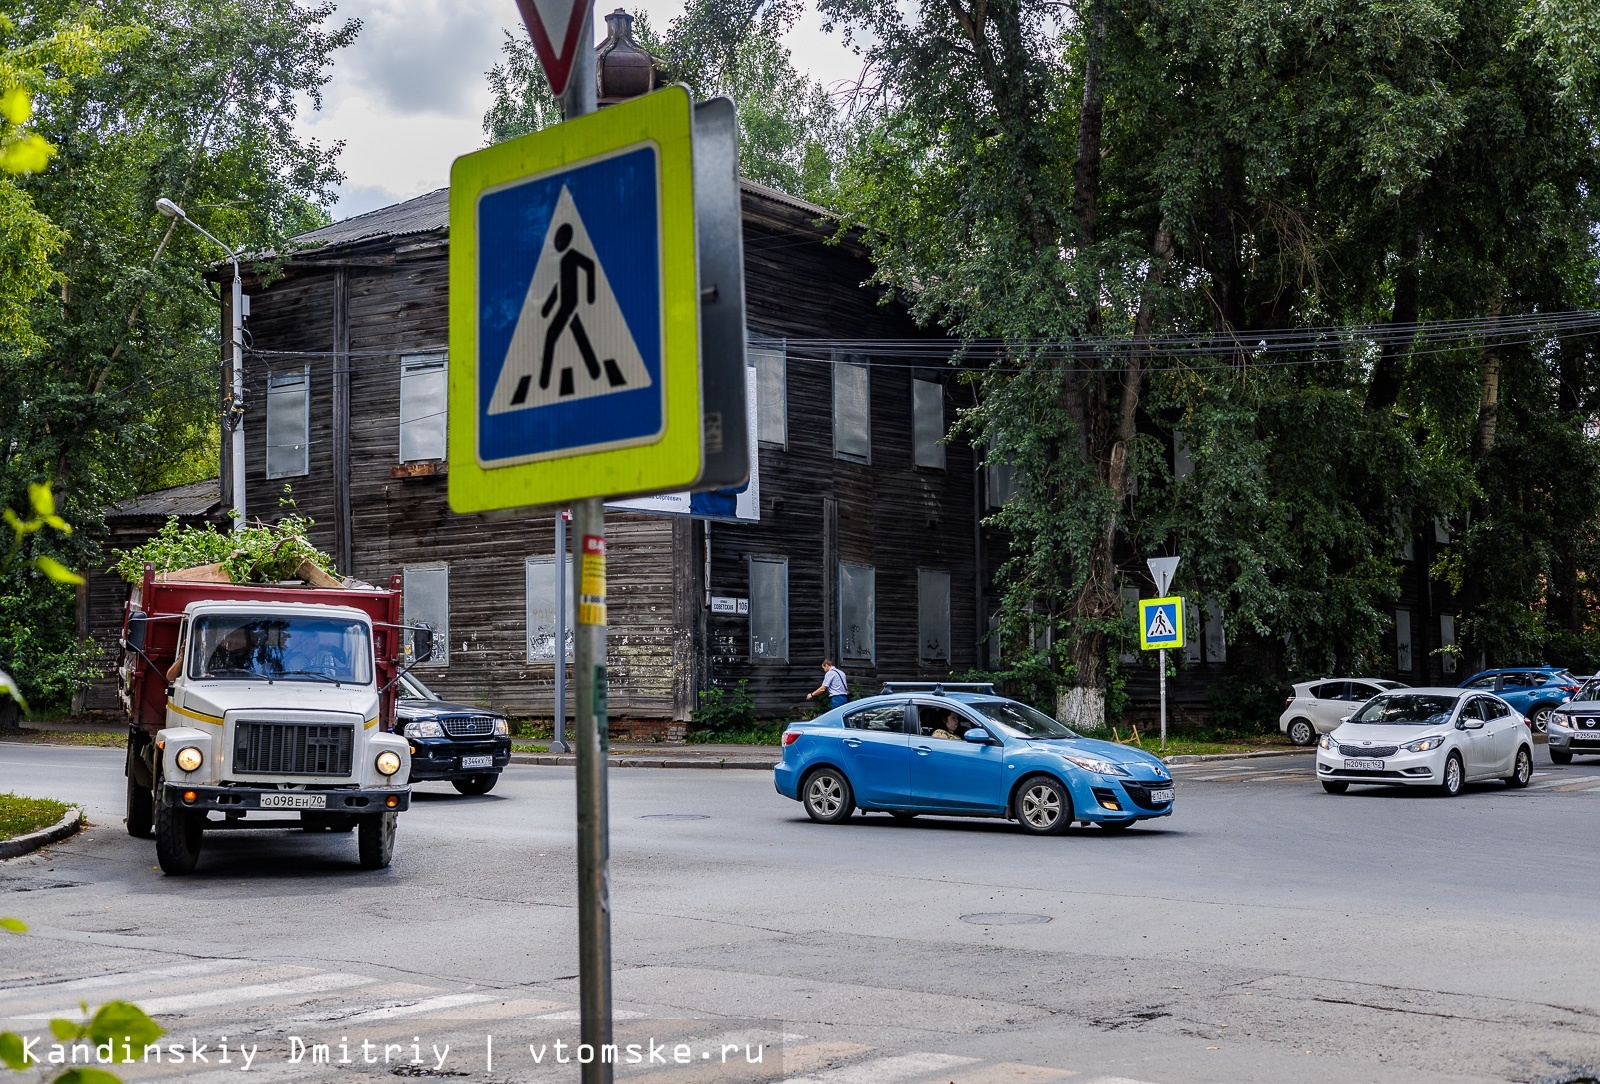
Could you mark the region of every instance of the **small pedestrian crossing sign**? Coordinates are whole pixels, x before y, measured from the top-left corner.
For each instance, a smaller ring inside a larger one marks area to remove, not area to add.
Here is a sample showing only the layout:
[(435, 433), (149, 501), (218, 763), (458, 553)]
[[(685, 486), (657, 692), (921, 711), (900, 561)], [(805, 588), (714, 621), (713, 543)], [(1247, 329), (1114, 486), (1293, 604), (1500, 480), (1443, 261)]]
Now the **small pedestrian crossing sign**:
[(1183, 648), (1184, 643), (1183, 600), (1180, 596), (1143, 600), (1139, 601), (1140, 647), (1145, 650)]
[(449, 491), (455, 512), (476, 512), (691, 489), (703, 472), (692, 106), (685, 88), (670, 88), (461, 157), (452, 168), (450, 224), (450, 324)]

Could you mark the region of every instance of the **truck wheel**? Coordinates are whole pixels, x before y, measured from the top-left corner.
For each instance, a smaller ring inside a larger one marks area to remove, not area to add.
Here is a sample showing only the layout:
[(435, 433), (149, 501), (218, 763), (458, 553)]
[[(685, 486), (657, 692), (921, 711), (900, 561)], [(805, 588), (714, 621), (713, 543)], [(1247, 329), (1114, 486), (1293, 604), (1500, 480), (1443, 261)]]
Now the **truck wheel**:
[(471, 776), (461, 779), (452, 780), (452, 784), (457, 791), (464, 795), (480, 795), (488, 793), (495, 787), (499, 777), (498, 773), (490, 773)]
[(154, 815), (154, 800), (151, 788), (140, 785), (131, 774), (126, 777), (126, 823), (128, 834), (134, 838), (149, 839), (153, 835)]
[(182, 875), (190, 873), (196, 868), (202, 847), (204, 813), (186, 809), (163, 802), (155, 806), (154, 827), (159, 865), (163, 872), (170, 875)]
[(373, 814), (363, 814), (358, 819), (358, 849), (360, 866), (364, 869), (380, 869), (388, 867), (391, 861), (398, 814), (393, 811)]

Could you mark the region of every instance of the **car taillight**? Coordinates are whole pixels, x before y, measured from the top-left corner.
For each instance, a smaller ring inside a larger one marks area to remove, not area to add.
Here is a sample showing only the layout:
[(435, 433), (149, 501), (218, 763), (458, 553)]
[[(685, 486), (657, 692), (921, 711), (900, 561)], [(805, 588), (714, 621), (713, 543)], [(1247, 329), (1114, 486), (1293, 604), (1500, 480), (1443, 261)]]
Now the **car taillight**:
[(1578, 691), (1578, 687), (1574, 686), (1567, 686), (1565, 685), (1560, 687), (1562, 691), (1574, 696)]
[(786, 731), (783, 736), (782, 745), (787, 746), (793, 744), (801, 737), (801, 732), (795, 731)]
[(1285, 709), (1289, 708), (1294, 703), (1294, 696), (1286, 697), (1285, 704)]

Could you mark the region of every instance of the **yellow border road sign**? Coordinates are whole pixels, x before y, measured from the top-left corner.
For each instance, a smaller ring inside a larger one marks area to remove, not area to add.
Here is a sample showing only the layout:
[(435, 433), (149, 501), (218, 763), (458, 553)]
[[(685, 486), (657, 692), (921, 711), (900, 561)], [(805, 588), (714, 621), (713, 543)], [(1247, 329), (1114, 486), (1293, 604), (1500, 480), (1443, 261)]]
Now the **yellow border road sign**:
[(450, 174), (449, 496), (452, 509), (464, 513), (564, 504), (592, 497), (616, 498), (691, 489), (702, 475), (699, 296), (692, 146), (692, 103), (686, 87), (674, 86), (457, 159)]
[(1182, 597), (1172, 597), (1140, 600), (1138, 609), (1141, 649), (1148, 650), (1183, 648), (1185, 628)]

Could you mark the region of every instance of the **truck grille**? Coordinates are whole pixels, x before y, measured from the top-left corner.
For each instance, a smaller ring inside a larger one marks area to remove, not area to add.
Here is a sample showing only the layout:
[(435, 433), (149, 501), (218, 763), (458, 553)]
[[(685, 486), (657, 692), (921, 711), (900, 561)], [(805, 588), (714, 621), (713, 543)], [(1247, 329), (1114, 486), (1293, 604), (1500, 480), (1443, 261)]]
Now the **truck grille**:
[(240, 773), (265, 774), (347, 776), (351, 774), (354, 728), (349, 725), (329, 725), (271, 722), (241, 721), (235, 725), (234, 770)]
[(494, 717), (486, 715), (455, 715), (453, 716), (444, 716), (441, 720), (443, 727), (450, 737), (477, 737), (488, 736), (493, 733)]
[(1345, 757), (1356, 758), (1381, 759), (1395, 755), (1398, 751), (1398, 746), (1371, 746), (1365, 747), (1340, 744), (1339, 749), (1340, 754)]

